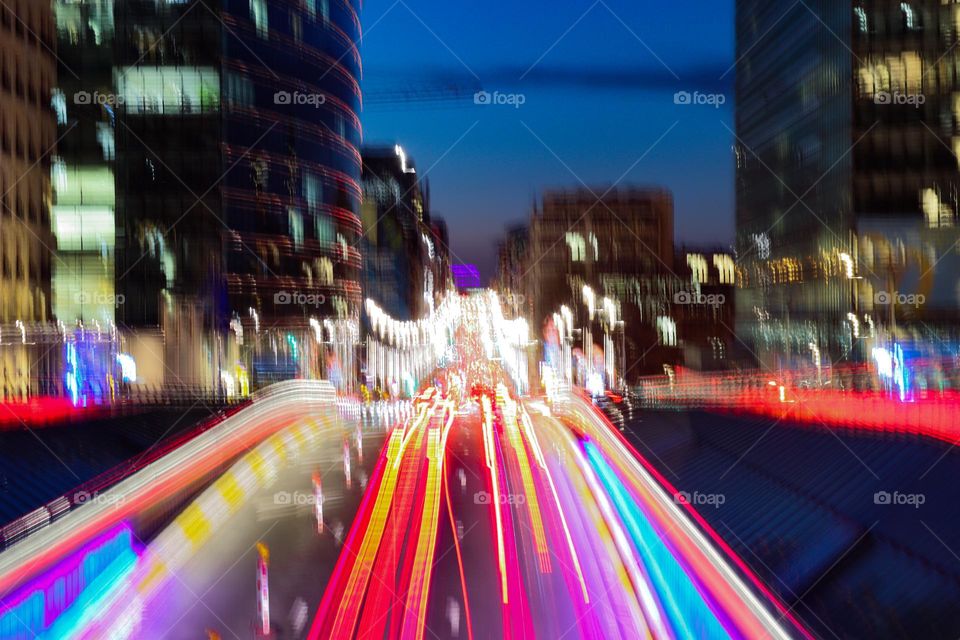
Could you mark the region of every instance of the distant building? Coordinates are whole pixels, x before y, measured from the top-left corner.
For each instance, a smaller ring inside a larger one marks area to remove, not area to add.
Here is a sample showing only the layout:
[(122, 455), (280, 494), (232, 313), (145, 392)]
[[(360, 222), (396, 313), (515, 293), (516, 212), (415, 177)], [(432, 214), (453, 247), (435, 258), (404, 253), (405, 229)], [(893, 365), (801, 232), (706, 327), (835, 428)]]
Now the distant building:
[(436, 280), (434, 287), (438, 301), (442, 298), (444, 293), (453, 286), (452, 281), (450, 243), (449, 230), (445, 219), (432, 214), (430, 226), (434, 243), (434, 249), (436, 257)]
[(678, 344), (683, 350), (682, 364), (687, 367), (703, 370), (727, 368), (734, 359), (733, 354), (741, 355), (741, 345), (737, 342), (734, 332), (735, 300), (736, 296), (736, 264), (732, 251), (721, 247), (682, 247), (676, 250), (677, 261), (675, 270), (682, 284), (675, 292), (670, 308), (677, 325)]
[(869, 358), (874, 347), (892, 342), (956, 345), (960, 303), (960, 259), (955, 248), (960, 236), (960, 171), (957, 159), (960, 124), (957, 97), (960, 87), (953, 54), (959, 41), (957, 5), (929, 0), (894, 3), (821, 0), (791, 7), (777, 0), (737, 0), (736, 11), (737, 254), (741, 287), (737, 297), (737, 331), (764, 365), (818, 365), (832, 361)]
[(513, 317), (530, 317), (532, 310), (532, 296), (528, 286), (531, 279), (527, 277), (530, 264), (528, 258), (530, 238), (529, 225), (516, 225), (507, 229), (506, 238), (498, 244), (498, 269), (496, 285), (506, 312)]
[[(669, 314), (669, 304), (680, 283), (673, 273), (674, 254), (673, 233), (674, 212), (672, 195), (664, 189), (620, 187), (611, 190), (598, 200), (594, 193), (604, 194), (605, 188), (547, 191), (533, 213), (530, 224), (529, 243), (522, 279), (528, 280), (527, 293), (532, 298), (530, 319), (533, 333), (541, 336), (563, 305), (567, 305), (574, 315), (573, 324), (581, 329), (594, 324), (592, 336), (601, 336), (599, 315), (591, 314), (584, 300), (585, 286), (595, 297), (593, 311), (602, 307), (603, 298), (609, 298), (616, 310), (615, 315), (619, 323), (612, 333), (621, 333), (613, 339), (618, 352), (616, 369), (630, 377), (645, 372), (662, 370), (662, 364), (679, 360), (676, 324)], [(587, 338), (581, 333), (580, 348), (588, 350)]]
[(56, 138), (56, 125), (51, 108), (51, 90), (56, 76), (54, 26), (50, 4), (33, 0), (9, 0), (0, 7), (0, 135), (0, 330), (4, 336), (0, 344), (0, 398), (21, 398), (38, 391), (35, 353), (19, 339), (30, 324), (49, 320), (51, 316), (50, 259), (54, 243), (50, 225), (50, 154)]
[(446, 243), (446, 224), (442, 221), (431, 221), (428, 186), (419, 179), (414, 162), (400, 146), (363, 148), (363, 184), (364, 195), (362, 212), (364, 264), (363, 283), (365, 296), (374, 300), (391, 317), (398, 320), (417, 319), (429, 314), (445, 285), (445, 272), (449, 265)]

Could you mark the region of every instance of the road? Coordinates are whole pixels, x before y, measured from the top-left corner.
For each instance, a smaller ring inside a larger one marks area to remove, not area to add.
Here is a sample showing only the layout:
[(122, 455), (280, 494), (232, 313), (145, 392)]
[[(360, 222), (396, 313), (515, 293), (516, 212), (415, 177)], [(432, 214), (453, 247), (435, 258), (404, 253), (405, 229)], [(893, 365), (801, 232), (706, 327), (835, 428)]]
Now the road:
[[(808, 637), (794, 619), (720, 542), (705, 535), (690, 504), (678, 504), (590, 403), (575, 394), (552, 398), (518, 398), (502, 364), (511, 354), (497, 353), (497, 338), (481, 304), (469, 307), (459, 332), (456, 365), (440, 372), (405, 411), (341, 432), (312, 424), (310, 417), (265, 441), (206, 490), (140, 553), (137, 568), (105, 597), (64, 638), (241, 638), (264, 636), (275, 638), (771, 638)], [(258, 608), (258, 562), (268, 569), (269, 578)], [(322, 515), (316, 511), (317, 480), (322, 487)]]
[(460, 337), (461, 368), (424, 393), (414, 402), (416, 415), (393, 431), (384, 449), (311, 628), (309, 638), (457, 638), (667, 638), (788, 637), (805, 635), (788, 611), (763, 597), (769, 595), (758, 582), (750, 586), (694, 524), (685, 511), (641, 468), (613, 430), (587, 402), (575, 396), (558, 403), (518, 402), (508, 391), (506, 376), (495, 360), (486, 357), (482, 338), (468, 321)]

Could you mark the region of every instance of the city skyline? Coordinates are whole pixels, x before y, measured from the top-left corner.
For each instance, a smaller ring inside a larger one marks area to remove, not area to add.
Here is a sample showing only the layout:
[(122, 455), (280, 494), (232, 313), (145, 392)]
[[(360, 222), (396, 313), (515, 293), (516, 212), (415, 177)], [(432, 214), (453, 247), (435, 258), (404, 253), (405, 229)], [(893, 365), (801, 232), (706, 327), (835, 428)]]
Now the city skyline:
[(0, 0), (0, 640), (356, 639), (945, 640), (960, 637), (960, 505), (954, 488), (960, 457), (960, 0), (733, 0), (682, 4), (635, 0), (499, 3), (392, 0)]

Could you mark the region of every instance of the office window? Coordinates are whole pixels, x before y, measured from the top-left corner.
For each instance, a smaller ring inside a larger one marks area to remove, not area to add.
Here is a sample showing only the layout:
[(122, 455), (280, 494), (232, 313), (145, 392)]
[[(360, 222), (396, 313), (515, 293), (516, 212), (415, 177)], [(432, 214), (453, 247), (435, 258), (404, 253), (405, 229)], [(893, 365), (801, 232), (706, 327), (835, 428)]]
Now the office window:
[(267, 39), (269, 33), (268, 14), (266, 0), (250, 0), (250, 4), (251, 20), (253, 21), (258, 34), (262, 38)]

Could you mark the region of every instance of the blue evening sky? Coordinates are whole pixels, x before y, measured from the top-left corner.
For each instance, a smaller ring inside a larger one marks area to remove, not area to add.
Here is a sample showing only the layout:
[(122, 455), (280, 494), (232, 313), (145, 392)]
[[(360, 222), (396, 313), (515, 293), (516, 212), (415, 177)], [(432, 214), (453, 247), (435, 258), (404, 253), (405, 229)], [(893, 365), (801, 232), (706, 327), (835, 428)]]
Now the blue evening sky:
[[(450, 224), (454, 260), (477, 263), (487, 279), (496, 273), (496, 244), (507, 224), (528, 219), (534, 196), (546, 187), (613, 184), (664, 185), (674, 193), (676, 208), (676, 239), (687, 243), (729, 243), (733, 236), (733, 184), (732, 127), (733, 1), (668, 2), (645, 0), (365, 0), (363, 14), (364, 90), (368, 100), (362, 116), (367, 144), (399, 142), (416, 161), (419, 172), (430, 180), (433, 213), (444, 216)], [(674, 92), (725, 93), (725, 105), (674, 105)], [(474, 105), (473, 92), (481, 88), (490, 93), (523, 94), (523, 105)], [(431, 102), (398, 100), (395, 95), (438, 93), (452, 86), (463, 97)]]

